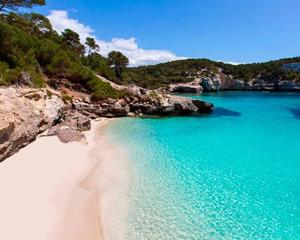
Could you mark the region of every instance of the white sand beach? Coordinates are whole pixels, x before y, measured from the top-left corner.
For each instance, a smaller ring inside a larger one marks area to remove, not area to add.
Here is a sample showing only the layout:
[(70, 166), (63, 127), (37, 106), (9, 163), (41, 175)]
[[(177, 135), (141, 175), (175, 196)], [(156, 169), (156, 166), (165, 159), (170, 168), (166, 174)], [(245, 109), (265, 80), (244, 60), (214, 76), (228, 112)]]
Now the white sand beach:
[(130, 179), (126, 151), (106, 141), (105, 137), (101, 136), (101, 132), (109, 120), (103, 119), (99, 122), (93, 122), (91, 131), (86, 132), (88, 144), (74, 143), (64, 144), (59, 141), (57, 137), (40, 137), (34, 142), (0, 164), (0, 190), (1, 194), (0, 201), (0, 239), (15, 240), (25, 239), (36, 240), (76, 240), (123, 239), (126, 233), (127, 195), (127, 189)]

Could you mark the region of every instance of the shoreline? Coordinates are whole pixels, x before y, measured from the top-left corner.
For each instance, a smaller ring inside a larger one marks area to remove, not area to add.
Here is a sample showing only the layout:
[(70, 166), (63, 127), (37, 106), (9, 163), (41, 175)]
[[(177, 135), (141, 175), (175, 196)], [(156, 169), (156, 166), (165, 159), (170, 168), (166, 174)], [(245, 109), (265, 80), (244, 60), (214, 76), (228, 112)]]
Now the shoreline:
[[(102, 134), (104, 129), (112, 119), (101, 118), (101, 122), (93, 121), (91, 130), (85, 133), (88, 144), (84, 144), (76, 142), (65, 144), (60, 142), (56, 136), (48, 137), (41, 137), (0, 164), (0, 189), (1, 193), (0, 218), (1, 231), (0, 238), (14, 240), (24, 239), (39, 240), (92, 240), (123, 239), (126, 229), (119, 231), (121, 222), (125, 227), (127, 210), (126, 205), (126, 197), (130, 176), (127, 166), (127, 151), (107, 141), (106, 137)], [(118, 234), (114, 230), (118, 229)]]

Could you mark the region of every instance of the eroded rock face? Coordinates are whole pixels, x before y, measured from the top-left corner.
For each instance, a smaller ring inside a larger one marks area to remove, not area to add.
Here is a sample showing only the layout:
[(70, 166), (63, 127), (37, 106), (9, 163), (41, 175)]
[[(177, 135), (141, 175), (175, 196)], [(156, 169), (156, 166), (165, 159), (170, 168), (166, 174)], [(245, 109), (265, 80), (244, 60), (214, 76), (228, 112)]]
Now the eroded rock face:
[(167, 91), (171, 93), (201, 93), (203, 90), (202, 85), (201, 87), (199, 83), (198, 85), (191, 83), (181, 83), (177, 84), (172, 84), (168, 87)]
[(217, 78), (203, 78), (201, 82), (202, 83), (200, 83), (203, 88), (203, 90), (208, 92), (213, 91), (219, 91), (221, 88), (221, 83), (222, 85), (221, 79)]
[(64, 102), (57, 96), (48, 97), (45, 90), (13, 88), (0, 88), (0, 161), (1, 161), (18, 151), (21, 147), (25, 146), (35, 139), (38, 134), (46, 130), (58, 121), (63, 116)]
[[(196, 106), (190, 98), (176, 96), (163, 93), (160, 91), (147, 90), (133, 85), (124, 86), (113, 83), (106, 79), (100, 78), (104, 81), (110, 83), (113, 88), (127, 92), (128, 96), (123, 99), (115, 100), (107, 99), (101, 102), (96, 102), (89, 104), (83, 101), (75, 101), (72, 103), (75, 110), (91, 118), (104, 117), (120, 117), (129, 116), (152, 115), (186, 115), (197, 112), (202, 113), (202, 106)], [(195, 89), (203, 89), (200, 85), (201, 79), (197, 79), (190, 85), (195, 87)], [(213, 109), (212, 105), (208, 104), (206, 107)]]

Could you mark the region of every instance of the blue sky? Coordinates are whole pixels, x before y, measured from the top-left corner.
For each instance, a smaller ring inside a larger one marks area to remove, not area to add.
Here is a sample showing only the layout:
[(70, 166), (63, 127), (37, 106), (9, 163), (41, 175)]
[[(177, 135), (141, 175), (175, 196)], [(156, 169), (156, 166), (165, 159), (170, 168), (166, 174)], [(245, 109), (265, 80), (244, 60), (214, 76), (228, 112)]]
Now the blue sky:
[[(113, 49), (123, 50), (130, 55), (131, 63), (135, 65), (146, 64), (175, 59), (182, 57), (205, 58), (230, 62), (256, 62), (300, 55), (300, 0), (104, 0), (48, 0), (46, 7), (38, 8), (34, 10), (50, 16), (52, 10), (60, 10), (67, 14), (63, 16), (51, 15), (58, 25), (64, 22), (65, 25), (57, 26), (57, 29), (67, 26), (70, 19), (91, 29), (88, 35), (92, 35), (99, 40), (100, 45), (103, 44), (103, 52)], [(153, 55), (162, 53), (159, 57)], [(61, 21), (58, 17), (64, 17)], [(111, 39), (117, 39), (116, 43)], [(129, 48), (125, 45), (129, 43)]]

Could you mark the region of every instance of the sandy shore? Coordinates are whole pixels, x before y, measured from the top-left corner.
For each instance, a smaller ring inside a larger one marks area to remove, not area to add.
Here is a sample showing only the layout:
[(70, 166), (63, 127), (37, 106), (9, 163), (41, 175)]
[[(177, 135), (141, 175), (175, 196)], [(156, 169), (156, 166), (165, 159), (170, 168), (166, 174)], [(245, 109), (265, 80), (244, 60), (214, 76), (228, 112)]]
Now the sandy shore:
[(55, 137), (44, 137), (40, 138), (5, 161), (0, 164), (0, 190), (1, 194), (0, 207), (0, 239), (18, 240), (22, 239), (39, 240), (97, 240), (102, 239), (123, 240), (126, 233), (127, 194), (130, 178), (127, 159), (127, 151), (109, 142), (101, 132), (109, 120), (101, 120), (101, 122), (93, 122), (91, 131), (86, 133), (88, 144), (73, 143), (63, 144)]

